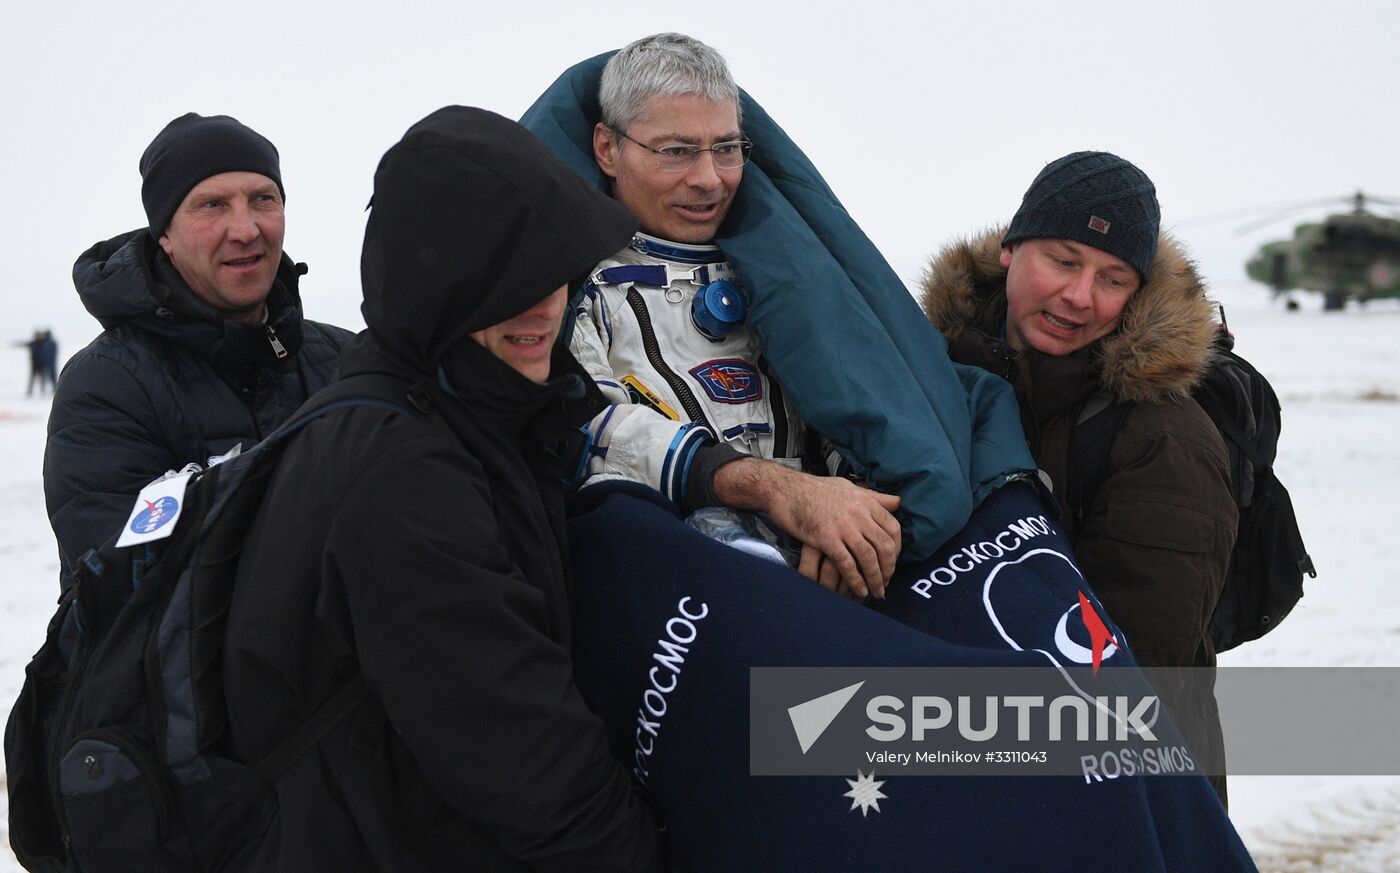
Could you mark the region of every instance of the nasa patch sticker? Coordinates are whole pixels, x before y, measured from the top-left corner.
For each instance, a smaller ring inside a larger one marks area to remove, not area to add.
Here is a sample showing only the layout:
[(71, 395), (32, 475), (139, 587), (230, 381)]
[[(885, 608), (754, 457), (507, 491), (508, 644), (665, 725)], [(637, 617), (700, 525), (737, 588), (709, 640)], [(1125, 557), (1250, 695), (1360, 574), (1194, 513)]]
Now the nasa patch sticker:
[(147, 486), (140, 492), (116, 545), (122, 547), (144, 543), (168, 537), (174, 530), (182, 509), (184, 493), (192, 473), (186, 472), (156, 481)]
[(178, 500), (171, 496), (164, 496), (154, 502), (144, 501), (146, 507), (139, 510), (129, 526), (132, 531), (139, 534), (146, 534), (154, 532), (174, 519), (178, 513), (180, 504)]
[(762, 379), (756, 367), (743, 359), (720, 359), (706, 362), (690, 370), (690, 375), (697, 380), (710, 398), (716, 402), (730, 404), (742, 404), (760, 400), (763, 395)]

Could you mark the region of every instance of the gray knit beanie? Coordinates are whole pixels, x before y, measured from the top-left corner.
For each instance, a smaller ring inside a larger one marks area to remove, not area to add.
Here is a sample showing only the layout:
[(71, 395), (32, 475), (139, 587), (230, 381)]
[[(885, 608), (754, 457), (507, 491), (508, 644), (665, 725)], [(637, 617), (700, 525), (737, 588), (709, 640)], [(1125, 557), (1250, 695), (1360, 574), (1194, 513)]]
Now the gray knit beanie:
[(164, 233), (183, 199), (198, 184), (205, 179), (224, 172), (245, 171), (261, 174), (275, 182), (284, 202), (286, 194), (281, 181), (279, 155), (274, 145), (260, 134), (231, 117), (220, 115), (205, 117), (192, 112), (172, 120), (153, 140), (142, 155), (139, 166), (142, 177), (142, 200), (148, 219), (148, 233), (157, 240)]
[(1138, 271), (1146, 282), (1155, 253), (1159, 234), (1160, 211), (1153, 183), (1137, 166), (1111, 153), (1086, 151), (1069, 154), (1046, 165), (1028, 188), (1001, 244), (1006, 245), (1030, 238), (1059, 238), (1085, 244), (1120, 258)]

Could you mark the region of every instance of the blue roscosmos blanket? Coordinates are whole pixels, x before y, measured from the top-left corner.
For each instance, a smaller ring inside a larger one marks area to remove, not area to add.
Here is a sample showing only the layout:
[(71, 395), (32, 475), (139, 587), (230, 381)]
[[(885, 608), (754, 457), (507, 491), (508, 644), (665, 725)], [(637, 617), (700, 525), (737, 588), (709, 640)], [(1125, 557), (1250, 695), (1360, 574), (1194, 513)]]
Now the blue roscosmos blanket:
[[(1066, 672), (1097, 657), (1119, 682), (1142, 682), (1127, 649), (1095, 636), (1094, 628), (1122, 640), (1102, 612), (1067, 556), (1070, 550), (1032, 490), (1019, 485), (1001, 489), (978, 507), (968, 527), (927, 561), (900, 569), (882, 612), (848, 603), (776, 564), (765, 563), (698, 535), (683, 524), (670, 504), (641, 486), (609, 484), (586, 488), (572, 500), (569, 532), (575, 579), (575, 663), (578, 683), (591, 707), (606, 720), (614, 750), (644, 785), (665, 821), (673, 860), (684, 871), (941, 870), (972, 871), (1245, 871), (1255, 869), (1214, 793), (1200, 775), (1152, 776), (1119, 772), (1104, 780), (1075, 776), (898, 776), (875, 764), (881, 797), (875, 806), (858, 802), (855, 768), (843, 776), (749, 776), (750, 667), (1053, 666)], [(860, 718), (854, 706), (841, 718)]]
[[(743, 131), (756, 145), (735, 201), (717, 240), (752, 299), (751, 317), (767, 357), (806, 422), (831, 439), (845, 457), (879, 489), (900, 494), (906, 541), (901, 560), (921, 560), (964, 526), (974, 506), (1014, 474), (1034, 469), (1009, 385), (981, 369), (950, 363), (943, 337), (931, 327), (896, 274), (848, 214), (805, 155), (750, 96), (742, 94)], [(592, 131), (600, 116), (596, 87), (610, 52), (570, 67), (520, 119), (578, 174), (605, 189), (605, 179), (592, 157)]]

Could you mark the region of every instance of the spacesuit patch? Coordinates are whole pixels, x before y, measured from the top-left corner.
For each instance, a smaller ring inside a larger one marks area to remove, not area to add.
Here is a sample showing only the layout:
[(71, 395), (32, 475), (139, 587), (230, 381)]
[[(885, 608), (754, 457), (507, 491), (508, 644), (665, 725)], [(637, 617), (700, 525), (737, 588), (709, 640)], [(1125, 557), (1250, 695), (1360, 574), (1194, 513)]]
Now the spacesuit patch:
[(762, 379), (757, 369), (752, 363), (737, 358), (729, 358), (704, 362), (688, 371), (714, 402), (730, 404), (741, 404), (760, 400), (763, 395)]

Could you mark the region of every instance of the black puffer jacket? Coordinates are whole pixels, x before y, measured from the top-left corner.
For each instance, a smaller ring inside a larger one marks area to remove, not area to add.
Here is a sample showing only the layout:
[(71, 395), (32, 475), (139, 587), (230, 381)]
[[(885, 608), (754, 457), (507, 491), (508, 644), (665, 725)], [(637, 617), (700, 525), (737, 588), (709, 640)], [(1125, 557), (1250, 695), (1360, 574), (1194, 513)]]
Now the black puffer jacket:
[[(143, 228), (94, 245), (75, 262), (74, 281), (84, 305), (106, 330), (66, 364), (52, 402), (44, 464), (46, 504), (65, 567), (116, 533), (127, 518), (138, 490), (166, 471), (193, 462), (202, 464), (240, 444), (246, 449), (264, 437), (313, 393), (332, 379), (339, 347), (353, 335), (343, 329), (303, 319), (297, 280), (304, 269), (284, 256), (269, 299), (267, 324), (251, 324), (225, 319), (191, 292)], [(274, 334), (288, 354), (279, 360), (270, 339)]]
[(585, 439), (579, 429), (603, 403), (571, 354), (556, 346), (549, 383), (531, 383), (468, 336), (518, 314), (623, 245), (637, 226), (630, 214), (574, 177), (520, 126), (489, 113), (454, 106), (415, 125), (380, 163), (362, 263), (368, 331), (347, 349), (339, 379), (363, 385), (368, 372), (392, 377), (374, 394), (401, 405), (408, 414), (357, 406), (312, 422), (287, 445), (246, 546), (228, 626), (226, 676), (231, 741), (238, 758), (258, 760), (358, 673), (374, 695), (277, 784), (281, 811), (257, 860), (256, 870), (631, 871), (659, 868), (655, 825), (573, 683), (561, 481), (573, 478)]

